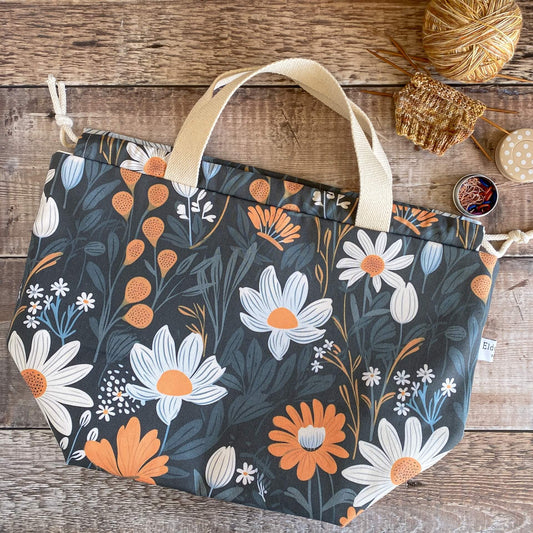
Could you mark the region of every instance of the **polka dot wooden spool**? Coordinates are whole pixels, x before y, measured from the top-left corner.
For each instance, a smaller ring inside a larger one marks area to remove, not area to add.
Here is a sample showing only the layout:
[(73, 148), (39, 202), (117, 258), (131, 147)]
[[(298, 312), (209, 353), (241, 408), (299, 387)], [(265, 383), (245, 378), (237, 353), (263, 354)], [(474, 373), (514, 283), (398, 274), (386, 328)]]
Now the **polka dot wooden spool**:
[(519, 38), (522, 25), (522, 15), (520, 9), (513, 0), (431, 0), (426, 9), (423, 30), (423, 43), (426, 54), (438, 72), (448, 78), (465, 82), (479, 83), (494, 78), (505, 64), (513, 57)]
[(505, 136), (499, 143), (497, 147), (495, 161), (502, 175), (511, 180), (524, 183), (533, 181), (533, 128), (524, 128), (512, 132)]

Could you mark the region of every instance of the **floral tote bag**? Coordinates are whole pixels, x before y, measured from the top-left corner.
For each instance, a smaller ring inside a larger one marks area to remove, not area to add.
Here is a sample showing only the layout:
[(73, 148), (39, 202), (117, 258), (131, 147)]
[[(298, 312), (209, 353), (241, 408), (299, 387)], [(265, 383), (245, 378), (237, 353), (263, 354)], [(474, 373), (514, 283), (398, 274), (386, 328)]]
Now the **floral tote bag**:
[[(105, 131), (85, 129), (72, 154), (61, 151), (53, 154), (33, 232), (25, 272), (8, 338), (9, 351), (57, 439), (67, 464), (100, 470), (137, 481), (171, 487), (195, 494), (344, 525), (399, 485), (433, 465), (462, 439), (479, 347), (498, 264), (494, 255), (480, 251), (485, 229), (475, 220), (392, 201), (392, 173), (371, 123), (326, 70), (313, 61), (292, 58), (259, 68), (229, 72), (217, 79), (188, 116), (173, 147)], [(360, 176), (360, 189), (357, 193), (203, 155), (208, 138), (229, 97), (247, 80), (263, 71), (285, 75), (350, 121)]]

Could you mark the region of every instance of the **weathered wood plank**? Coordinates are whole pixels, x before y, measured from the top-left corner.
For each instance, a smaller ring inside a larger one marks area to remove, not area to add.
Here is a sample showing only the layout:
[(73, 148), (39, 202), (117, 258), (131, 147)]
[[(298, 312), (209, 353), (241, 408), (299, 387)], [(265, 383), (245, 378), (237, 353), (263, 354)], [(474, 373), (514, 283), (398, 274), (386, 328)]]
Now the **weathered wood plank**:
[[(298, 89), (278, 88), (246, 88), (236, 95), (221, 118), (208, 149), (209, 154), (347, 188), (357, 189), (355, 157), (347, 123), (320, 103)], [(501, 190), (500, 204), (495, 214), (485, 218), (488, 231), (500, 232), (518, 228), (533, 229), (533, 211), (531, 207), (533, 184), (519, 184), (506, 180), (469, 140), (451, 149), (441, 158), (417, 148), (408, 140), (395, 134), (392, 100), (351, 89), (347, 92), (371, 117), (381, 136), (395, 175), (394, 190), (396, 200), (455, 212), (452, 201), (452, 186), (462, 174), (481, 171), (495, 178)], [(48, 92), (43, 89), (0, 89), (0, 119), (6, 126), (0, 136), (0, 226), (5, 236), (0, 245), (0, 256), (24, 256), (49, 161), (54, 150), (60, 149), (57, 126), (49, 114), (52, 110)], [(70, 110), (78, 133), (85, 126), (107, 129), (150, 140), (172, 144), (179, 127), (201, 93), (202, 89), (154, 88), (70, 88), (68, 92)], [(506, 107), (519, 110), (520, 116), (500, 115), (492, 117), (509, 130), (524, 127), (533, 108), (533, 88), (482, 87), (470, 87), (467, 92), (494, 107)], [(493, 149), (503, 134), (482, 122), (475, 133), (489, 150)], [(511, 248), (510, 255), (533, 255), (532, 245)]]
[[(288, 532), (316, 532), (337, 531), (337, 527), (310, 520), (213, 500), (209, 500), (178, 491), (116, 478), (106, 473), (66, 466), (51, 432), (44, 430), (5, 430), (0, 433), (0, 446), (3, 451), (3, 460), (0, 464), (2, 487), (0, 494), (0, 529), (7, 532), (42, 531), (67, 533), (73, 531), (148, 531), (200, 533), (235, 531)], [(533, 525), (533, 457), (530, 452), (533, 441), (531, 433), (492, 433), (475, 432), (466, 434), (462, 442), (441, 461), (407, 485), (403, 485), (365, 512), (347, 527), (348, 531), (383, 532), (447, 531), (468, 532), (474, 531), (515, 533), (532, 531)]]
[[(390, 47), (387, 35), (393, 35), (412, 55), (423, 54), (421, 33), (425, 4), (417, 0), (382, 0), (377, 10), (375, 2), (365, 0), (286, 2), (282, 0), (261, 3), (236, 0), (229, 5), (225, 2), (199, 2), (192, 0), (178, 2), (142, 1), (114, 2), (69, 0), (58, 4), (40, 1), (26, 2), (3, 2), (0, 6), (0, 17), (3, 21), (3, 67), (0, 71), (0, 83), (7, 85), (42, 84), (49, 72), (57, 73), (77, 84), (199, 85), (209, 83), (214, 76), (226, 70), (261, 64), (278, 59), (297, 56), (311, 57), (322, 62), (345, 84), (388, 84), (401, 82), (405, 77), (393, 68), (379, 62), (364, 50), (368, 47)], [(518, 52), (503, 72), (517, 76), (530, 76), (531, 66), (533, 4), (523, 1), (524, 26)]]
[[(530, 348), (531, 332), (533, 328), (533, 293), (529, 282), (533, 277), (533, 259), (503, 259), (497, 282), (489, 319), (484, 333), (485, 337), (498, 340), (495, 360), (492, 364), (480, 362), (477, 366), (467, 427), (471, 429), (504, 429), (533, 430), (533, 414), (531, 407), (533, 400), (533, 356)], [(0, 279), (2, 279), (4, 299), (0, 304), (0, 375), (4, 377), (0, 382), (0, 427), (46, 427), (46, 423), (34, 400), (6, 350), (5, 338), (15, 303), (15, 299), (23, 272), (23, 259), (2, 259), (0, 263)]]

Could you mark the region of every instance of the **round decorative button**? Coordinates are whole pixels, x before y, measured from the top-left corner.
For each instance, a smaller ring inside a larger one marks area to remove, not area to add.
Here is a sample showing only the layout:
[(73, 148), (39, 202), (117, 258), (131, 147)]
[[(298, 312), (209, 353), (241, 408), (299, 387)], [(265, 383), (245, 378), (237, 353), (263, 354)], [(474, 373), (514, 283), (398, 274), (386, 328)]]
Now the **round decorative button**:
[(505, 136), (499, 143), (496, 149), (495, 158), (496, 165), (503, 176), (514, 181), (524, 183), (533, 181), (533, 128), (523, 128), (512, 132)]

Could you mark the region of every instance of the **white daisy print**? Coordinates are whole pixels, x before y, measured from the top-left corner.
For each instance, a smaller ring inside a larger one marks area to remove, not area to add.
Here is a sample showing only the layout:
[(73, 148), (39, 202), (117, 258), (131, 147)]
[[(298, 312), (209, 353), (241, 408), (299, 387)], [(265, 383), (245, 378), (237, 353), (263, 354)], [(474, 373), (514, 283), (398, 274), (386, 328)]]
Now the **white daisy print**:
[(34, 315), (43, 308), (42, 307), (39, 301), (30, 301), (29, 305), (28, 306), (28, 312), (33, 315)]
[(227, 394), (227, 389), (213, 384), (225, 373), (225, 368), (221, 368), (214, 356), (207, 357), (202, 363), (203, 343), (201, 335), (192, 332), (184, 339), (176, 353), (175, 343), (166, 324), (154, 336), (152, 349), (138, 343), (133, 346), (130, 355), (131, 365), (138, 379), (144, 386), (128, 383), (125, 388), (129, 396), (141, 401), (158, 400), (156, 410), (161, 420), (168, 425), (176, 418), (184, 400), (201, 406), (215, 403)]
[(324, 354), (326, 353), (323, 347), (316, 347), (315, 345), (314, 350), (315, 354), (315, 358), (323, 358)]
[(306, 276), (299, 272), (294, 272), (288, 279), (283, 290), (277, 277), (274, 266), (269, 266), (262, 272), (259, 282), (259, 291), (246, 287), (240, 289), (240, 299), (246, 313), (240, 313), (241, 320), (246, 327), (255, 332), (270, 332), (268, 343), (269, 349), (276, 360), (281, 360), (288, 350), (291, 341), (301, 344), (306, 344), (314, 342), (322, 338), (326, 330), (318, 328), (326, 323), (332, 315), (332, 299), (326, 298), (317, 300), (304, 307), (308, 293), (308, 281)]
[(334, 342), (335, 341), (331, 341), (326, 339), (324, 341), (323, 348), (326, 350), (330, 350), (333, 348)]
[(51, 295), (46, 295), (43, 301), (44, 303), (44, 309), (47, 310), (50, 308), (53, 301), (53, 296)]
[(257, 473), (257, 468), (254, 468), (252, 464), (248, 465), (248, 463), (244, 461), (242, 469), (237, 467), (236, 472), (239, 474), (236, 479), (236, 483), (241, 483), (244, 485), (251, 484), (255, 478), (253, 474)]
[(410, 383), (410, 374), (407, 374), (405, 370), (400, 371), (397, 371), (394, 377), (393, 378), (396, 383), (396, 385), (406, 385)]
[(433, 370), (429, 368), (427, 364), (423, 364), (425, 365), (417, 371), (417, 377), (421, 378), (422, 383), (432, 383), (432, 381), (435, 377), (435, 374), (433, 374)]
[(370, 369), (362, 374), (362, 378), (366, 385), (372, 387), (375, 385), (379, 385), (380, 379), (381, 381), (380, 371), (378, 368), (370, 367), (368, 368)]
[(82, 292), (80, 296), (77, 297), (76, 305), (78, 308), (78, 310), (86, 312), (90, 309), (94, 309), (95, 300), (92, 293), (87, 294), (86, 292)]
[(50, 347), (50, 334), (45, 330), (40, 330), (35, 333), (32, 341), (30, 353), (27, 359), (22, 338), (14, 331), (9, 340), (8, 349), (29, 388), (50, 425), (63, 435), (70, 435), (72, 431), (72, 421), (69, 413), (63, 404), (79, 407), (93, 407), (93, 400), (83, 391), (69, 386), (85, 377), (93, 369), (92, 365), (86, 364), (80, 364), (67, 367), (68, 363), (77, 355), (80, 347), (80, 341), (73, 341), (64, 345), (54, 354), (48, 358)]
[(318, 360), (314, 360), (311, 364), (312, 371), (316, 372), (317, 374), (319, 370), (323, 369), (323, 367)]
[(441, 427), (431, 434), (424, 445), (422, 430), (419, 420), (413, 416), (406, 420), (405, 427), (405, 438), (403, 448), (397, 432), (393, 425), (385, 419), (381, 420), (378, 427), (378, 435), (381, 448), (373, 444), (363, 441), (359, 442), (359, 450), (362, 456), (372, 464), (350, 466), (342, 471), (342, 475), (351, 482), (367, 486), (358, 493), (353, 503), (353, 507), (361, 507), (367, 504), (371, 505), (394, 489), (433, 465), (448, 453), (440, 453), (448, 441), (449, 431), (447, 427)]
[(26, 314), (26, 319), (23, 323), (25, 324), (28, 329), (36, 329), (40, 324), (40, 322), (33, 316), (29, 314), (27, 316)]
[(115, 415), (114, 411), (115, 407), (103, 403), (98, 406), (98, 411), (97, 409), (96, 414), (99, 414), (99, 420), (105, 419), (106, 423), (110, 421), (110, 417)]
[(406, 416), (410, 410), (404, 403), (401, 403), (404, 401), (399, 401), (401, 402), (396, 402), (396, 406), (393, 410), (400, 416)]
[(165, 172), (170, 153), (162, 148), (151, 143), (146, 143), (141, 147), (130, 141), (126, 147), (128, 153), (132, 159), (123, 161), (121, 167), (134, 171), (140, 172), (157, 177), (164, 177)]
[(58, 278), (60, 279), (52, 284), (51, 285), (51, 291), (54, 292), (56, 297), (59, 296), (65, 297), (67, 292), (71, 291), (70, 290), (67, 283), (65, 282), (64, 282), (63, 278)]
[(446, 396), (450, 397), (452, 393), (456, 393), (456, 383), (454, 382), (454, 378), (446, 378), (445, 382), (443, 384), (442, 382), (441, 391), (443, 395), (444, 396), (448, 395)]
[(26, 292), (31, 299), (39, 299), (43, 297), (43, 293), (44, 289), (39, 286), (39, 284), (34, 284), (36, 285), (30, 285)]
[(411, 393), (409, 392), (407, 387), (403, 388), (399, 388), (397, 398), (403, 402), (405, 402), (407, 398), (411, 396)]
[(347, 280), (347, 287), (352, 285), (367, 274), (371, 277), (375, 291), (380, 292), (383, 281), (393, 288), (403, 287), (405, 283), (401, 277), (393, 271), (404, 269), (412, 263), (414, 255), (397, 256), (402, 246), (402, 240), (398, 239), (386, 250), (387, 236), (385, 232), (380, 232), (374, 245), (365, 230), (358, 230), (357, 235), (361, 247), (349, 241), (344, 242), (343, 248), (345, 253), (349, 256), (338, 261), (336, 267), (344, 270), (339, 276), (339, 280)]

